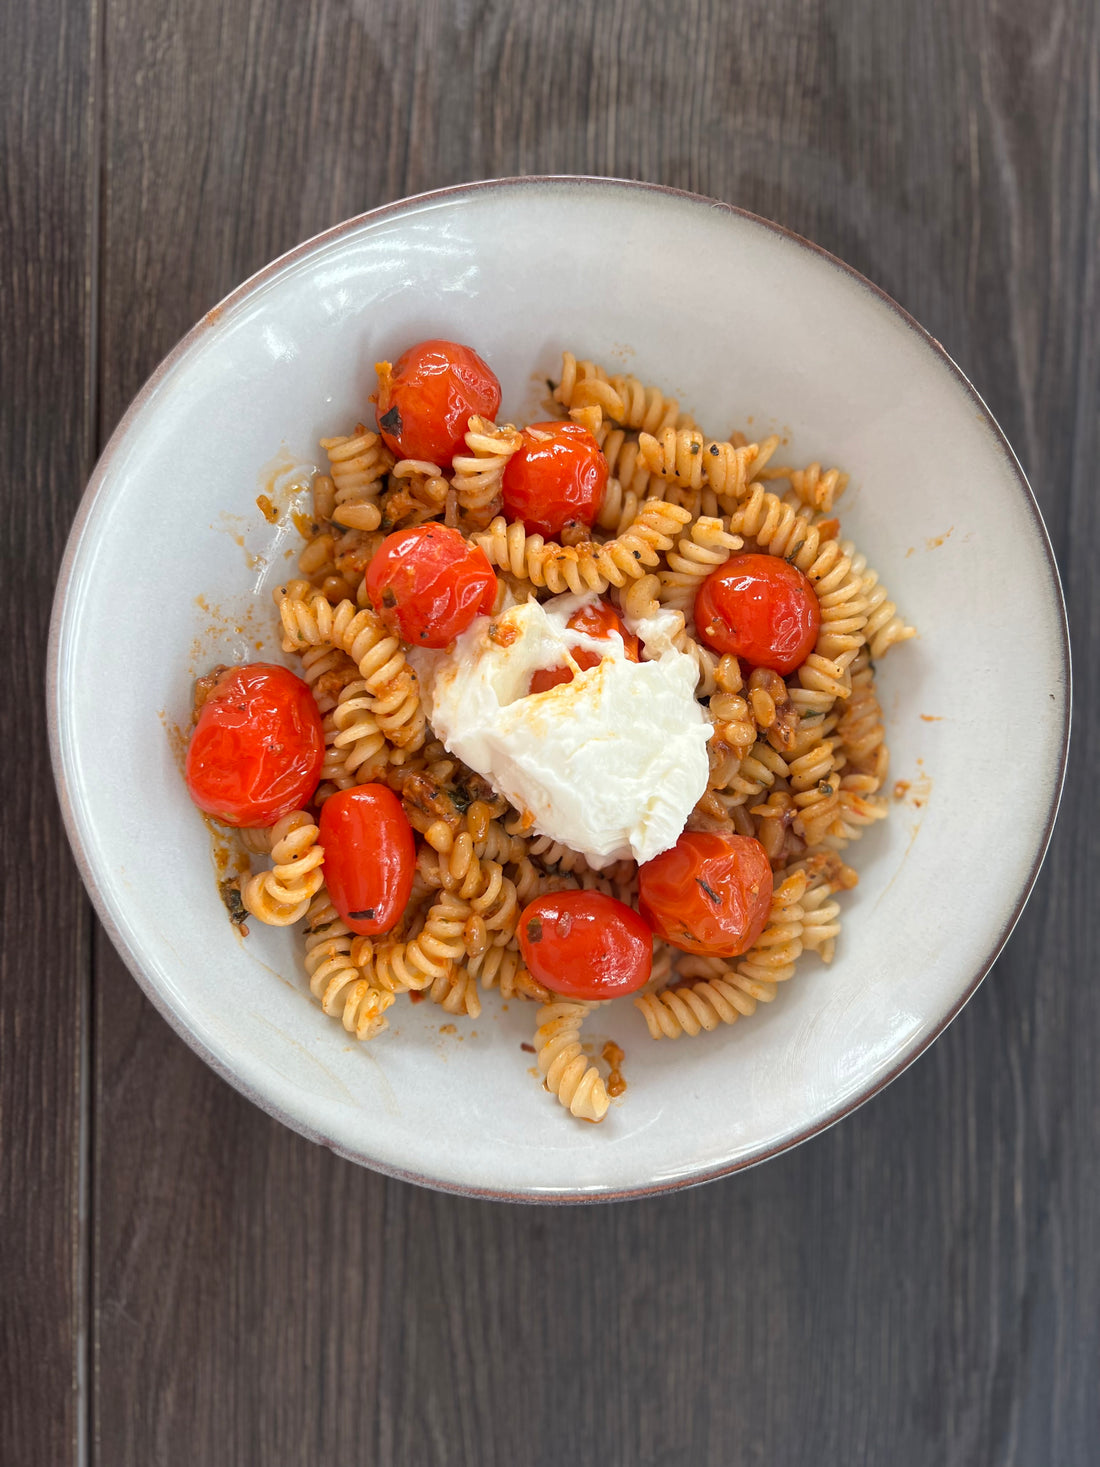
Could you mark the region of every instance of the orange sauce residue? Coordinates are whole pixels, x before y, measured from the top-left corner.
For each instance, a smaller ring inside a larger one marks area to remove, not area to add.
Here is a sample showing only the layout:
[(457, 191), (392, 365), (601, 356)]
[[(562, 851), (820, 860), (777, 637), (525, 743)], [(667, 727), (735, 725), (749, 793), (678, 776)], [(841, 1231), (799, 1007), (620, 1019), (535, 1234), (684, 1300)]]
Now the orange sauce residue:
[(455, 1035), (457, 1032), (457, 1027), (452, 1023), (446, 1023), (440, 1026), (439, 1031), (441, 1034), (450, 1035)]
[(922, 721), (931, 722), (943, 721), (943, 716), (925, 714), (921, 714), (920, 717)]
[(294, 510), (291, 514), (291, 519), (302, 538), (308, 541), (317, 531), (317, 527), (310, 516), (299, 510)]
[(182, 774), (185, 767), (186, 755), (190, 737), (190, 730), (185, 730), (174, 720), (168, 715), (167, 710), (162, 708), (157, 714), (167, 737), (174, 761)]
[(944, 533), (938, 536), (930, 538), (926, 540), (926, 548), (930, 550), (942, 546), (953, 533), (954, 527), (952, 526)]
[(487, 634), (490, 641), (502, 648), (512, 645), (517, 639), (519, 635), (519, 628), (513, 623), (504, 623), (497, 621), (492, 621)]
[(279, 517), (279, 513), (275, 506), (266, 494), (259, 494), (255, 501), (262, 514), (269, 524), (273, 524), (277, 523)]
[(617, 1044), (609, 1040), (604, 1044), (601, 1056), (611, 1069), (606, 1086), (607, 1092), (610, 1097), (615, 1098), (622, 1095), (627, 1089), (627, 1083), (621, 1071), (621, 1067), (625, 1056), (624, 1052)]
[(932, 789), (932, 778), (924, 771), (923, 760), (917, 758), (918, 773), (912, 780), (898, 779), (893, 786), (893, 798), (898, 801), (905, 801), (912, 809), (921, 810), (928, 802)]

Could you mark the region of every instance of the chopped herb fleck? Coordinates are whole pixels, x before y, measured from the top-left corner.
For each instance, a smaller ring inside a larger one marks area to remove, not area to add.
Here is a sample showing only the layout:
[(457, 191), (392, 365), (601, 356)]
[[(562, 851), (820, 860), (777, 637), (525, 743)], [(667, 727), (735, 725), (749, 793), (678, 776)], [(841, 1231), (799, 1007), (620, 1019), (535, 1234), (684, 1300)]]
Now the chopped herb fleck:
[(527, 932), (528, 940), (532, 943), (537, 943), (541, 941), (543, 936), (543, 931), (541, 921), (537, 916), (529, 920), (527, 924)]
[(349, 916), (354, 920), (373, 921), (375, 917), (375, 908), (361, 909), (363, 910), (349, 912)]
[(711, 901), (717, 905), (721, 904), (721, 898), (707, 882), (701, 878), (697, 877), (696, 882)]
[(385, 413), (379, 421), (380, 427), (395, 437), (400, 437), (403, 427), (402, 420), (398, 409), (395, 404)]
[(242, 899), (238, 880), (234, 879), (219, 884), (219, 892), (228, 912), (231, 921), (234, 925), (241, 926), (246, 920), (248, 915)]

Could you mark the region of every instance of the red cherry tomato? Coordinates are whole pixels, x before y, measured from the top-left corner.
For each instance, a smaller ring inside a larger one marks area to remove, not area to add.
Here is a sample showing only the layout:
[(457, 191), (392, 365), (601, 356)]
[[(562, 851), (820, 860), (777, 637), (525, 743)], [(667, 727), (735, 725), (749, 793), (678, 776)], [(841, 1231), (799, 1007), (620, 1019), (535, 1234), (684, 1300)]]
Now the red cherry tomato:
[(649, 979), (652, 963), (652, 933), (637, 912), (624, 904), (599, 892), (565, 891), (535, 898), (523, 911), (517, 929), (522, 956), (529, 971), (540, 982), (557, 993), (583, 999), (608, 999), (637, 990)]
[[(608, 641), (614, 632), (623, 639), (627, 659), (637, 663), (640, 659), (639, 639), (628, 631), (613, 606), (600, 600), (578, 610), (566, 623), (569, 628), (581, 631), (594, 638)], [(572, 682), (573, 671), (564, 665), (536, 671), (530, 679), (529, 693), (539, 693), (557, 685)], [(601, 660), (598, 654), (589, 649), (578, 648), (572, 653), (581, 671), (597, 666)]]
[(478, 615), (491, 613), (496, 598), (497, 578), (483, 550), (468, 544), (457, 530), (437, 523), (429, 523), (394, 532), (384, 540), (367, 567), (366, 580), (367, 593), (382, 620), (411, 644), (431, 648), (444, 648), (467, 628)]
[(406, 350), (391, 369), (389, 363), (379, 363), (378, 424), (385, 443), (399, 457), (426, 460), (441, 466), (449, 466), (456, 452), (461, 451), (471, 414), (494, 419), (501, 401), (500, 383), (490, 368), (472, 348), (444, 340), (428, 340)]
[(735, 555), (708, 576), (695, 597), (695, 619), (700, 639), (719, 652), (732, 652), (753, 667), (769, 668), (786, 677), (805, 661), (816, 643), (820, 622), (820, 603), (812, 585), (800, 569), (774, 556), (763, 554)]
[(556, 540), (567, 525), (591, 526), (597, 516), (608, 477), (608, 464), (594, 436), (578, 423), (557, 421), (530, 425), (523, 433), (523, 444), (510, 458), (503, 474), (503, 506), (508, 519), (522, 519), (528, 530)]
[(201, 810), (232, 826), (266, 827), (310, 801), (319, 780), (324, 756), (324, 737), (320, 715), (308, 685), (281, 665), (254, 663), (230, 669), (222, 675), (202, 706), (188, 747), (185, 775), (192, 800)]
[(772, 897), (772, 871), (763, 845), (752, 837), (685, 831), (674, 847), (639, 867), (639, 908), (656, 934), (684, 951), (730, 957), (743, 953), (755, 942), (769, 917)]
[(371, 936), (390, 932), (408, 903), (415, 870), (416, 851), (413, 831), (398, 797), (386, 786), (369, 784), (338, 791), (327, 799), (320, 810), (319, 841), (324, 850), (324, 873), (326, 886), (334, 906), (347, 926), (359, 934)]

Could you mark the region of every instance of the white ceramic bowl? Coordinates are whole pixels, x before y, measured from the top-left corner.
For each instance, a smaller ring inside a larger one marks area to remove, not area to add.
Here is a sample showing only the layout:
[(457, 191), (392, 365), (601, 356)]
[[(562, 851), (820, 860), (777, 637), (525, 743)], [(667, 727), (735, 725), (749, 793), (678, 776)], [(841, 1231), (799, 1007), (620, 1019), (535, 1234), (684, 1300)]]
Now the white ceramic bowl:
[[(934, 341), (874, 286), (819, 249), (735, 208), (660, 188), (604, 180), (530, 179), (471, 185), (397, 203), (337, 227), (268, 266), (209, 314), (159, 368), (118, 427), (89, 485), (62, 569), (52, 631), (49, 692), (55, 769), (71, 840), (102, 921), (145, 992), (186, 1041), (242, 1092), (289, 1125), (352, 1159), (401, 1177), (472, 1194), (532, 1200), (595, 1200), (663, 1190), (712, 1178), (773, 1155), (835, 1122), (897, 1075), (951, 1021), (990, 966), (1020, 913), (1046, 848), (1064, 771), (1069, 709), (1068, 643), (1060, 588), (1044, 526), (1017, 461), (977, 394)], [(280, 468), (317, 462), (317, 440), (369, 415), (374, 361), (428, 335), (469, 341), (489, 359), (504, 385), (504, 416), (537, 413), (537, 382), (556, 372), (562, 348), (618, 364), (676, 394), (715, 436), (743, 424), (789, 432), (793, 460), (838, 463), (852, 474), (842, 519), (920, 635), (880, 664), (893, 771), (925, 796), (920, 810), (905, 800), (852, 851), (861, 885), (847, 896), (838, 957), (828, 970), (811, 956), (775, 1002), (730, 1030), (654, 1044), (629, 1001), (602, 1012), (590, 1029), (623, 1045), (630, 1090), (600, 1128), (574, 1123), (529, 1074), (532, 1006), (487, 1001), (481, 1018), (452, 1035), (434, 1004), (395, 1008), (391, 1033), (359, 1047), (309, 999), (292, 937), (258, 927), (245, 944), (229, 925), (216, 889), (207, 828), (187, 798), (170, 727), (187, 723), (192, 676), (217, 660), (278, 654), (269, 589), (285, 576), (296, 536), (266, 523), (254, 501)]]

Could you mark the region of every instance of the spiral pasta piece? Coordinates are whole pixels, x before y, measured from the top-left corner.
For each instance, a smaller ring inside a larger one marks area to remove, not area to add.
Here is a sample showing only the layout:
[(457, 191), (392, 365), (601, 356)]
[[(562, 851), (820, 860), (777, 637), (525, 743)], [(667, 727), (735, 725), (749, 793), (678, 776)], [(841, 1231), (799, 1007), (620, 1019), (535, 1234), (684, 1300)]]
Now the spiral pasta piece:
[(592, 430), (608, 464), (609, 478), (597, 522), (602, 528), (619, 533), (631, 522), (641, 501), (649, 497), (660, 497), (664, 481), (649, 471), (641, 457), (637, 435), (626, 429), (604, 421), (601, 413), (599, 422)]
[(837, 468), (823, 470), (820, 462), (814, 462), (801, 469), (780, 465), (770, 466), (759, 471), (757, 476), (769, 480), (789, 479), (795, 501), (816, 514), (831, 514), (836, 500), (842, 495), (849, 481), (849, 476)]
[(589, 540), (571, 547), (545, 541), (541, 535), (528, 535), (522, 521), (509, 524), (501, 517), (494, 519), (486, 531), (474, 534), (473, 541), (483, 549), (492, 564), (557, 594), (569, 591), (602, 593), (612, 585), (620, 587), (644, 575), (646, 567), (658, 566), (661, 553), (670, 549), (676, 532), (691, 519), (691, 513), (661, 500), (649, 501), (624, 534), (602, 545)]
[(468, 911), (468, 905), (451, 892), (443, 891), (429, 909), (422, 930), (413, 938), (397, 941), (375, 940), (369, 959), (368, 977), (375, 985), (390, 992), (425, 989), (449, 974), (465, 954), (463, 931)]
[(892, 646), (917, 635), (915, 628), (906, 624), (897, 613), (896, 605), (889, 599), (887, 591), (879, 582), (877, 573), (867, 568), (866, 557), (856, 551), (852, 542), (844, 542), (843, 549), (852, 560), (853, 568), (863, 574), (863, 590), (867, 600), (867, 618), (865, 626), (865, 639), (872, 659), (878, 659)]
[(666, 481), (696, 492), (708, 486), (726, 508), (732, 508), (746, 493), (757, 463), (763, 460), (775, 447), (771, 439), (764, 445), (749, 443), (737, 448), (732, 442), (708, 440), (698, 429), (666, 427), (656, 435), (642, 431), (639, 440), (639, 454), (647, 469)]
[(399, 638), (388, 630), (370, 608), (359, 609), (349, 600), (334, 607), (318, 593), (308, 599), (294, 597), (288, 593), (280, 597), (279, 610), (284, 632), (283, 650), (296, 651), (310, 645), (329, 644), (346, 652), (357, 666), (373, 701), (371, 710), (383, 734), (393, 745), (412, 751), (422, 746), (427, 728), (416, 675), (408, 664)]
[(851, 667), (851, 696), (838, 723), (837, 728), (850, 771), (869, 777), (868, 791), (872, 792), (882, 787), (888, 772), (889, 759), (881, 708), (875, 690), (875, 681), (868, 651), (864, 647), (857, 656)]
[(834, 954), (836, 938), (840, 931), (840, 906), (832, 897), (830, 889), (827, 885), (819, 885), (808, 891), (803, 899), (802, 943), (804, 950), (817, 952), (826, 963), (830, 962)]
[(499, 507), (504, 472), (510, 459), (523, 443), (523, 435), (510, 424), (499, 426), (474, 414), (470, 419), (465, 441), (469, 454), (454, 457), (452, 486), (456, 496), (460, 523), (465, 530), (485, 528)]
[(561, 378), (553, 393), (554, 399), (568, 410), (596, 406), (607, 416), (621, 422), (626, 411), (623, 401), (611, 383), (605, 370), (589, 360), (578, 360), (571, 352), (563, 352)]
[(539, 1009), (534, 1040), (538, 1066), (544, 1076), (546, 1087), (573, 1116), (594, 1122), (602, 1121), (609, 1107), (609, 1100), (604, 1082), (597, 1067), (589, 1062), (582, 1049), (579, 1037), (582, 1025), (590, 1010), (588, 1004), (551, 994), (551, 1001)]
[(498, 988), (502, 999), (506, 1001), (513, 999), (549, 1002), (550, 992), (531, 975), (523, 963), (519, 951), (510, 944), (503, 947), (490, 946), (481, 955), (467, 959), (467, 970), (472, 976), (478, 978), (483, 989), (488, 990)]
[(332, 747), (346, 777), (350, 782), (365, 783), (379, 773), (386, 763), (387, 739), (374, 712), (376, 700), (372, 698), (365, 680), (357, 678), (343, 688), (332, 714), (334, 729)]
[(321, 444), (329, 458), (331, 476), (335, 489), (335, 505), (331, 513), (331, 520), (348, 528), (369, 531), (376, 530), (381, 522), (381, 513), (377, 503), (380, 483), (392, 467), (394, 460), (378, 434), (368, 430), (363, 424), (357, 424), (352, 434), (322, 439)]
[(305, 963), (313, 996), (318, 999), (325, 1014), (341, 1020), (345, 1029), (359, 1040), (371, 1039), (388, 1027), (385, 1011), (394, 1003), (394, 995), (374, 987), (362, 973), (351, 956), (354, 936), (340, 918), (333, 905), (326, 889), (322, 887), (313, 898), (308, 911)]
[(297, 810), (275, 823), (271, 833), (271, 857), (274, 864), (270, 870), (255, 874), (242, 884), (241, 895), (246, 911), (267, 925), (280, 926), (292, 925), (306, 915), (310, 902), (323, 883), (323, 848), (317, 844), (319, 830), (305, 811)]

